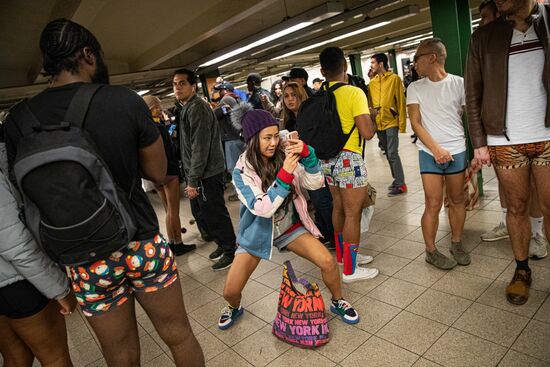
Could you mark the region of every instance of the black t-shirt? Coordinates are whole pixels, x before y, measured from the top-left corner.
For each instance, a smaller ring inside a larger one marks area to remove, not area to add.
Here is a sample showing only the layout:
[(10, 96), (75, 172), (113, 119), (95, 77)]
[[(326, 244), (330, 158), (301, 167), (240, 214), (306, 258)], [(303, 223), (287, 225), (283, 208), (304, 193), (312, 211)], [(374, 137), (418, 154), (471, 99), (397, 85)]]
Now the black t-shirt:
[[(128, 194), (133, 185), (133, 191), (131, 195), (131, 203), (136, 218), (137, 230), (134, 240), (144, 240), (154, 237), (159, 231), (158, 221), (155, 212), (142, 188), (139, 172), (138, 152), (140, 148), (147, 147), (156, 141), (159, 135), (158, 130), (153, 121), (149, 110), (141, 97), (134, 92), (124, 87), (106, 85), (97, 92), (92, 101), (83, 127), (88, 132), (95, 143), (99, 153), (106, 163), (115, 181)], [(29, 107), (40, 122), (45, 125), (58, 124), (64, 117), (70, 102), (79, 87), (83, 83), (74, 83), (47, 89), (36, 96), (29, 101)], [(9, 167), (11, 171), (15, 159), (17, 146), (21, 134), (12, 117), (9, 115), (4, 125)]]

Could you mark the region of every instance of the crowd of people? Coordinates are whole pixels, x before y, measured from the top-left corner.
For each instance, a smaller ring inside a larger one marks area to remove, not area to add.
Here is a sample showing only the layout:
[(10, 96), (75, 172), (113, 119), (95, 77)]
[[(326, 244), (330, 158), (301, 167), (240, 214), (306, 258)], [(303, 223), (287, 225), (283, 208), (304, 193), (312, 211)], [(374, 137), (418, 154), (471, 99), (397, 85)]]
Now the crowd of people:
[[(466, 168), (476, 171), (492, 164), (498, 177), (502, 216), (500, 224), (480, 238), (490, 242), (509, 237), (517, 267), (504, 296), (512, 305), (526, 304), (533, 275), (528, 260), (546, 258), (550, 228), (550, 95), (547, 88), (550, 84), (550, 7), (534, 0), (507, 0), (480, 4), (481, 24), (471, 38), (464, 79), (445, 70), (447, 48), (439, 37), (421, 41), (412, 63), (419, 79), (405, 83), (390, 70), (386, 54), (372, 55), (369, 83), (349, 73), (343, 49), (327, 46), (319, 56), (322, 77), (308, 85), (308, 72), (296, 66), (268, 89), (262, 88), (262, 76), (253, 72), (246, 79), (248, 94), (244, 95), (220, 77), (208, 102), (198, 94), (198, 76), (190, 69), (177, 69), (171, 77), (176, 104), (174, 127), (163, 112), (161, 100), (153, 96), (141, 97), (126, 87), (111, 86), (100, 43), (87, 28), (63, 18), (48, 23), (40, 37), (44, 73), (50, 77), (51, 87), (12, 108), (1, 127), (7, 162), (0, 171), (0, 350), (7, 366), (31, 366), (35, 357), (46, 366), (71, 366), (64, 317), (80, 307), (97, 337), (108, 366), (139, 366), (140, 352), (135, 301), (142, 306), (178, 366), (204, 366), (203, 352), (190, 326), (182, 296), (176, 257), (196, 250), (196, 244), (183, 244), (180, 216), (180, 181), (186, 182), (184, 191), (202, 238), (218, 245), (209, 256), (213, 272), (228, 269), (223, 295), (226, 302), (218, 318), (218, 328), (229, 329), (243, 314), (242, 291), (261, 260), (270, 260), (274, 250), (292, 252), (317, 266), (331, 295), (330, 310), (347, 325), (359, 323), (362, 318), (342, 293), (342, 283), (365, 281), (378, 276), (374, 257), (359, 253), (362, 213), (369, 195), (369, 178), (364, 154), (365, 142), (377, 136), (388, 161), (393, 181), (387, 189), (388, 197), (408, 194), (399, 151), (399, 133), (405, 133), (407, 116), (415, 135), (425, 201), (421, 222), (426, 262), (445, 271), (475, 261), (462, 243), (466, 214), (464, 188)], [(450, 258), (436, 249), (436, 237), (445, 192), (451, 233)], [(166, 233), (161, 235), (157, 217), (139, 181), (143, 178), (153, 182), (166, 211)], [(319, 127), (312, 133), (307, 126), (316, 126), (320, 103), (329, 103), (322, 120), (337, 125), (334, 147), (328, 150)], [(236, 233), (224, 199), (226, 193), (230, 201), (240, 201), (239, 221)], [(474, 156), (468, 156), (467, 135), (474, 147)], [(468, 130), (463, 125), (464, 113), (468, 119)]]

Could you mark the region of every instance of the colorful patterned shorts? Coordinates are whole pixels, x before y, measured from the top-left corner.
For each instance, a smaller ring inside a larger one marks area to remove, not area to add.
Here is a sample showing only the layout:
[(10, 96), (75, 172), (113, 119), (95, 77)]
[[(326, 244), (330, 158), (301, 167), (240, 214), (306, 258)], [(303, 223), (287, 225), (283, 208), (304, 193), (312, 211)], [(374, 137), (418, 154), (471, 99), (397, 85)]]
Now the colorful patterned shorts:
[(123, 250), (115, 252), (108, 258), (91, 264), (67, 266), (77, 300), (85, 316), (92, 316), (100, 314), (125, 303), (132, 292), (153, 292), (167, 287), (177, 280), (178, 275), (175, 258), (167, 243), (160, 234), (151, 239), (143, 241), (133, 241)]
[(532, 165), (542, 166), (546, 166), (550, 165), (550, 140), (541, 142), (523, 144), (499, 146), (488, 146), (491, 162), (496, 168), (503, 169), (510, 169), (519, 168)]
[(332, 186), (337, 186), (341, 188), (358, 188), (367, 186), (367, 172), (366, 165), (361, 154), (348, 151), (342, 151), (338, 156), (329, 160), (325, 160), (321, 161), (321, 168), (327, 180), (327, 183)]

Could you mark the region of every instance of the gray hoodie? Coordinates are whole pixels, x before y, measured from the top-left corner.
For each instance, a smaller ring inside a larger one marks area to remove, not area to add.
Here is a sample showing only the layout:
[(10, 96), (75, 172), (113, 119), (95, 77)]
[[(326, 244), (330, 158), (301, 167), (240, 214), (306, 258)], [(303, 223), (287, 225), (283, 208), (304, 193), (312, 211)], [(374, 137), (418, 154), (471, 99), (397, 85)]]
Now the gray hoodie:
[(9, 183), (5, 175), (0, 170), (0, 288), (25, 279), (27, 280), (49, 299), (57, 298), (68, 291), (69, 283), (67, 276), (43, 252), (19, 217), (19, 206), (16, 197), (17, 194)]

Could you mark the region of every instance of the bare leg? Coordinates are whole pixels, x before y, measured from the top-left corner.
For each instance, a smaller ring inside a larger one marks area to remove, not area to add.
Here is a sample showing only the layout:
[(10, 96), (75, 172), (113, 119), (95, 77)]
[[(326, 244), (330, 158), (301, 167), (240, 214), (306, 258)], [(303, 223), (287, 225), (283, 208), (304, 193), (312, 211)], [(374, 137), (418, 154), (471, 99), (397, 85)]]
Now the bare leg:
[(40, 312), (32, 316), (21, 319), (8, 319), (7, 321), (10, 327), (13, 331), (30, 349), (44, 367), (72, 367), (67, 342), (67, 336), (64, 317), (59, 312), (58, 304), (51, 300), (48, 305)]
[(508, 206), (507, 221), (507, 227), (511, 239), (514, 256), (516, 260), (524, 260), (528, 258), (529, 243), (531, 236), (530, 223), (528, 213), (528, 207), (530, 184), (529, 186), (530, 176), (530, 166), (518, 168), (508, 169), (496, 168), (497, 175), (502, 186), (506, 197)]
[(542, 216), (544, 216), (544, 228), (545, 234), (547, 239), (550, 239), (550, 166), (539, 166), (533, 165), (532, 168), (533, 175), (536, 187), (536, 191), (538, 195), (538, 200)]
[(180, 201), (179, 180), (176, 178), (170, 181), (163, 186), (167, 202), (166, 215), (166, 221), (167, 231), (170, 241), (181, 242), (181, 223), (179, 215), (180, 211)]
[(237, 308), (240, 304), (242, 296), (242, 291), (251, 275), (256, 268), (260, 261), (260, 258), (254, 256), (247, 253), (242, 253), (236, 255), (227, 276), (224, 289), (224, 297), (230, 306)]
[(360, 240), (360, 223), (362, 210), (364, 199), (367, 194), (367, 188), (365, 187), (358, 188), (340, 189), (340, 192), (343, 206), (344, 216), (343, 237), (344, 241), (353, 244), (358, 244)]
[(174, 283), (167, 287), (154, 292), (135, 292), (136, 300), (141, 304), (151, 320), (157, 332), (170, 349), (176, 363), (176, 366), (181, 367), (187, 366), (192, 367), (200, 367), (204, 366), (204, 358), (201, 347), (194, 335), (189, 322), (185, 308), (179, 278)]
[(31, 367), (34, 360), (34, 356), (30, 348), (15, 333), (8, 324), (8, 320), (5, 316), (0, 316), (0, 340), (0, 354), (2, 354), (4, 361), (3, 367)]
[(332, 220), (335, 233), (339, 233), (343, 231), (345, 219), (344, 214), (344, 208), (341, 195), (341, 189), (335, 186), (329, 185), (329, 187), (333, 200), (333, 205)]
[(447, 196), (449, 203), (449, 219), (452, 233), (451, 238), (452, 242), (460, 242), (463, 232), (466, 214), (464, 195), (464, 172), (458, 174), (445, 176), (445, 181)]
[(160, 197), (163, 204), (163, 206), (165, 210), (165, 216), (166, 236), (169, 242), (173, 242), (174, 240), (172, 229), (170, 225), (170, 216), (168, 210), (168, 206), (166, 194), (165, 190), (166, 191), (167, 190), (165, 185), (155, 185), (155, 188)]
[(101, 315), (89, 317), (88, 320), (99, 340), (106, 362), (109, 367), (140, 367), (140, 349), (135, 310), (134, 297), (129, 294), (128, 301), (117, 307)]
[(441, 209), (443, 201), (443, 185), (444, 181), (442, 176), (431, 174), (421, 174), (425, 196), (425, 209), (421, 221), (422, 231), (427, 252), (432, 252), (436, 250), (435, 243), (436, 235), (439, 223), (439, 213)]
[(334, 258), (322, 243), (310, 234), (303, 234), (288, 245), (287, 249), (310, 261), (320, 268), (324, 282), (331, 293), (334, 300), (338, 300), (342, 298), (341, 283), (338, 266)]

